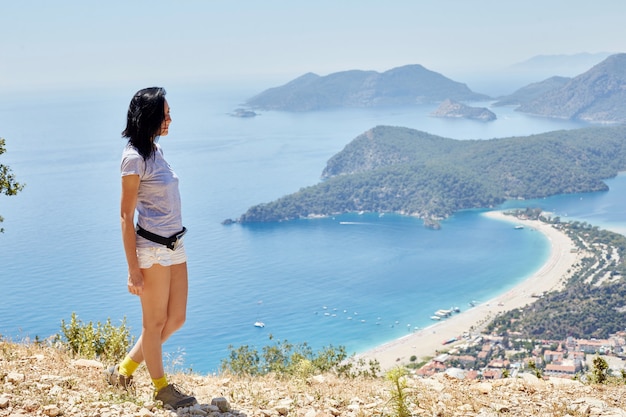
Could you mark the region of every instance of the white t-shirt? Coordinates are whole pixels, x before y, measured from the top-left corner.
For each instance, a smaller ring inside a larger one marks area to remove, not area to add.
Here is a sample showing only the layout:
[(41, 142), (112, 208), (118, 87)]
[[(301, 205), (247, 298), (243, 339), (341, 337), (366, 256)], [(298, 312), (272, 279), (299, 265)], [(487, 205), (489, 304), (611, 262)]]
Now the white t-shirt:
[[(178, 185), (179, 180), (175, 173), (165, 160), (160, 145), (156, 144), (156, 149), (153, 156), (144, 161), (142, 157), (134, 147), (127, 145), (123, 151), (121, 165), (121, 176), (134, 175), (139, 175), (140, 181), (136, 210), (138, 214), (137, 224), (146, 230), (164, 237), (169, 237), (181, 231), (183, 227), (182, 220), (180, 195)], [(162, 246), (137, 235), (137, 247), (157, 247)]]

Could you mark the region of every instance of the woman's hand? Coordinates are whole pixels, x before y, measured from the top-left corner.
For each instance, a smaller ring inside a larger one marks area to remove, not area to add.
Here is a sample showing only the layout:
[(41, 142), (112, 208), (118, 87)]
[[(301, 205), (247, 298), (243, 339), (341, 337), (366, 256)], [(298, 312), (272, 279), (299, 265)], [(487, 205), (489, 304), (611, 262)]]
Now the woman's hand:
[(137, 270), (129, 271), (128, 280), (128, 291), (134, 295), (141, 296), (143, 292), (143, 276), (140, 270), (138, 268)]

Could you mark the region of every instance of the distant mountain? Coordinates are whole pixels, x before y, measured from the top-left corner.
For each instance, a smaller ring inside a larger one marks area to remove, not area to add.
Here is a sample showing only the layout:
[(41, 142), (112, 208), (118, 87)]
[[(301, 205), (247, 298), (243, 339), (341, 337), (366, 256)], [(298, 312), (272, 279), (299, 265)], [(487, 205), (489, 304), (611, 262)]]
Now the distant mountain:
[(602, 52), (600, 53), (582, 53), (567, 55), (542, 55), (534, 56), (522, 62), (503, 67), (495, 66), (475, 72), (454, 72), (452, 76), (465, 82), (475, 91), (479, 91), (490, 96), (499, 98), (511, 94), (522, 87), (548, 79), (556, 76), (570, 78), (582, 74), (614, 53)]
[(541, 79), (553, 76), (559, 76), (572, 77), (581, 74), (613, 54), (609, 52), (601, 52), (599, 53), (582, 53), (566, 55), (565, 54), (549, 55), (541, 55), (535, 56), (525, 61), (513, 65), (505, 69), (510, 73), (524, 73), (538, 77), (535, 79)]
[(493, 106), (520, 105), (529, 103), (538, 98), (551, 91), (564, 86), (571, 78), (555, 76), (543, 81), (531, 84), (521, 88), (509, 95), (499, 98), (499, 100), (492, 104)]
[(272, 222), (361, 211), (372, 212), (390, 212), (416, 216), (429, 220), (444, 218), (462, 209), (491, 207), (510, 199), (528, 199), (560, 194), (606, 190), (608, 186), (601, 180), (612, 177), (626, 169), (626, 126), (600, 127), (552, 132), (524, 137), (484, 140), (454, 140), (411, 129), (399, 127), (379, 126), (360, 135), (329, 160), (322, 174), (323, 181), (272, 202), (251, 207), (237, 222)]
[(543, 116), (601, 123), (626, 123), (626, 54), (616, 54), (609, 57), (586, 72), (573, 78), (561, 87), (551, 90), (528, 102), (522, 104), (518, 109), (519, 111)]
[(292, 111), (306, 111), (346, 107), (368, 107), (413, 105), (423, 103), (438, 103), (446, 99), (461, 101), (479, 101), (489, 99), (488, 96), (471, 91), (466, 85), (452, 80), (438, 73), (429, 70), (420, 65), (407, 65), (380, 73), (373, 71), (354, 70), (339, 72), (324, 76), (308, 73), (282, 86), (269, 89), (247, 100), (246, 105), (254, 109)]

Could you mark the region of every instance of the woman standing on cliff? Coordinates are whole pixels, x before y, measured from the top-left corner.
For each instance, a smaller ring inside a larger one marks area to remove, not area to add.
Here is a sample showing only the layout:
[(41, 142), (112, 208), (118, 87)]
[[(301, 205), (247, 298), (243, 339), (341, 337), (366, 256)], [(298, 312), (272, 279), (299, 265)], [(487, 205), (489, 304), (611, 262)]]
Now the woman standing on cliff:
[[(182, 326), (186, 318), (188, 287), (187, 261), (182, 237), (186, 230), (182, 224), (180, 196), (178, 186), (178, 178), (164, 158), (158, 139), (167, 135), (171, 121), (170, 110), (163, 88), (154, 87), (140, 90), (133, 96), (128, 110), (126, 127), (122, 135), (129, 140), (122, 154), (121, 171), (121, 224), (123, 244), (128, 266), (128, 291), (140, 298), (142, 311), (142, 333), (135, 345), (120, 364), (108, 369), (108, 380), (112, 385), (127, 388), (132, 380), (132, 374), (144, 360), (155, 387), (155, 398), (174, 408), (196, 404), (196, 399), (181, 392), (176, 385), (168, 383), (163, 366), (162, 345), (172, 334)], [(136, 228), (134, 222), (135, 210), (138, 216)]]

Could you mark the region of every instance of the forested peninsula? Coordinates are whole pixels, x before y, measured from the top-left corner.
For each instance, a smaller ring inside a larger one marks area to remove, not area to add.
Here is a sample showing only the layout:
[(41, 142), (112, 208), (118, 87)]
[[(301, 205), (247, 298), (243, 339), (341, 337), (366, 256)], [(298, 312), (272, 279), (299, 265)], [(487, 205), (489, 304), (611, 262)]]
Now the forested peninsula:
[(398, 213), (423, 218), (428, 225), (463, 209), (492, 207), (511, 199), (530, 199), (562, 194), (608, 190), (607, 186), (603, 181), (626, 169), (626, 126), (593, 127), (571, 130), (556, 131), (528, 136), (485, 140), (455, 140), (404, 127), (379, 126), (365, 132), (353, 140), (341, 151), (330, 159), (322, 173), (322, 181), (268, 203), (253, 206), (236, 220), (227, 219), (223, 223), (275, 222), (356, 212)]

